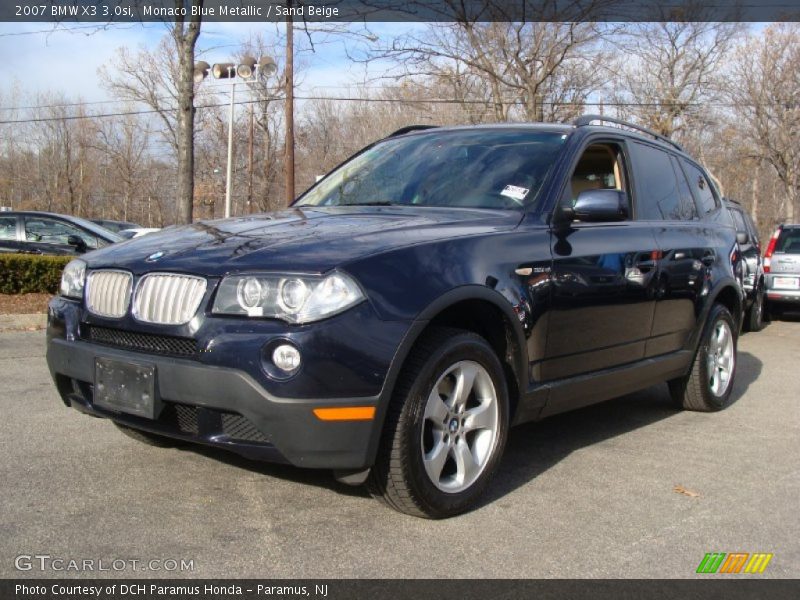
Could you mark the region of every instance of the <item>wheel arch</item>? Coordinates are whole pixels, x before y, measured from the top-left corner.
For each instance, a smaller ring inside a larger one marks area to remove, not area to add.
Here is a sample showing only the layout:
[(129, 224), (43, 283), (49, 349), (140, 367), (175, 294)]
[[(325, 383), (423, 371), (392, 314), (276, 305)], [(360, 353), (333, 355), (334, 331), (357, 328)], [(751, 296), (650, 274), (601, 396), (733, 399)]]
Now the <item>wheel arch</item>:
[(741, 294), (734, 283), (730, 282), (721, 286), (711, 299), (703, 322), (707, 320), (710, 309), (715, 303), (719, 303), (726, 307), (733, 317), (738, 328), (741, 329), (743, 317), (743, 308), (744, 306)]
[[(370, 465), (374, 461), (385, 423), (386, 414), (399, 376), (411, 351), (429, 328), (440, 326), (458, 327), (478, 334), (485, 338), (495, 351), (503, 367), (509, 391), (509, 418), (513, 423), (513, 416), (518, 404), (519, 395), (527, 388), (527, 348), (525, 334), (510, 302), (499, 292), (480, 285), (466, 285), (454, 289), (440, 296), (419, 313), (397, 350), (382, 390), (369, 449)], [(497, 331), (498, 324), (502, 324), (502, 337)]]

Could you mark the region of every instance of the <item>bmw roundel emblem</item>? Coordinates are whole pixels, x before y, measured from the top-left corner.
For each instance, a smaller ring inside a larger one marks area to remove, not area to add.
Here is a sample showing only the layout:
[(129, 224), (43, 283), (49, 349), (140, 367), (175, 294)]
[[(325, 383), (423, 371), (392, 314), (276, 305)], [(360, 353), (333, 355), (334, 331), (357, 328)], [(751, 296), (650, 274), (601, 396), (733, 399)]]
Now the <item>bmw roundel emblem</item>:
[(150, 255), (146, 258), (146, 262), (154, 262), (158, 260), (164, 256), (166, 252), (162, 251), (158, 251)]

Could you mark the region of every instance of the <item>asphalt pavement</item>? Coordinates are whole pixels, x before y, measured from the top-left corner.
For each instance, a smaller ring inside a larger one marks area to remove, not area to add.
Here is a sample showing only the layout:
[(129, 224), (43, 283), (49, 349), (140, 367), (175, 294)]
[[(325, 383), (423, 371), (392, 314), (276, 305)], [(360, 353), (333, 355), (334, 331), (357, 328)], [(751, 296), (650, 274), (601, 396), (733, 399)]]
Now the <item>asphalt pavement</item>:
[(512, 430), (502, 466), (481, 508), (447, 521), (429, 521), (394, 513), (361, 490), (336, 484), (329, 473), (250, 462), (220, 451), (204, 449), (157, 449), (140, 444), (119, 433), (110, 422), (88, 417), (63, 406), (47, 372), (43, 331), (0, 331), (0, 577), (59, 577), (63, 576), (315, 578), (692, 577), (707, 552), (766, 552), (774, 555), (764, 574), (734, 577), (800, 577), (800, 320), (771, 323), (764, 331), (741, 337), (733, 405), (718, 414), (679, 412), (670, 404), (665, 385)]

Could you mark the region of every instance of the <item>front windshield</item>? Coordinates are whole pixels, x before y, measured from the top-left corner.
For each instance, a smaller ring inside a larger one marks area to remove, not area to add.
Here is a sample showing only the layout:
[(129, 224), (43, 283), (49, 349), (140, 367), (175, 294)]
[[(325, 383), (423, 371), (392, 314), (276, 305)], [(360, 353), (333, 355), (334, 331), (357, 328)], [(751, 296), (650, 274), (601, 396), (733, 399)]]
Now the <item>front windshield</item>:
[(306, 193), (294, 206), (397, 205), (504, 209), (515, 209), (535, 203), (542, 185), (566, 137), (563, 133), (517, 130), (474, 130), (439, 131), (388, 139), (375, 145), (338, 168)]

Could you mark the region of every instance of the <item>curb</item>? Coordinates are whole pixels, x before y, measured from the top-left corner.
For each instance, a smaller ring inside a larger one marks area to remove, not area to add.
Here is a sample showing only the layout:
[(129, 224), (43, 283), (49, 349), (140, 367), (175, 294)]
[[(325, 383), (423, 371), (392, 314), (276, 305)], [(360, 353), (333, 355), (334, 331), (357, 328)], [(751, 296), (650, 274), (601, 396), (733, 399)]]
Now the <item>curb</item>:
[(41, 313), (39, 314), (0, 314), (0, 332), (4, 331), (25, 330), (36, 330), (45, 328), (47, 321), (47, 313)]

